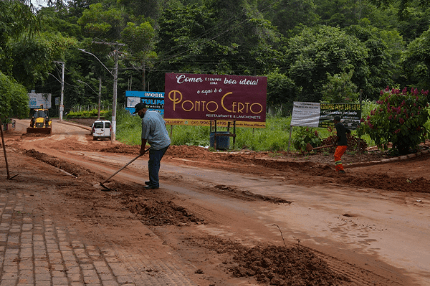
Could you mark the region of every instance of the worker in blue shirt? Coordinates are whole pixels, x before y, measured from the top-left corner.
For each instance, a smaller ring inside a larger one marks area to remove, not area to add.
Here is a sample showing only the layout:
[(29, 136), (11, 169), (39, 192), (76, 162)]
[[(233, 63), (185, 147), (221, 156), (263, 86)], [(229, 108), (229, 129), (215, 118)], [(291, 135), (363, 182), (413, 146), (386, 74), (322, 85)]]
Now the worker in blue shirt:
[(149, 179), (146, 183), (145, 189), (159, 189), (159, 179), (160, 161), (169, 147), (171, 142), (167, 131), (165, 122), (160, 113), (153, 111), (148, 111), (145, 103), (136, 103), (134, 114), (138, 114), (142, 119), (141, 149), (139, 154), (144, 155), (146, 143), (150, 144), (148, 165), (149, 175)]

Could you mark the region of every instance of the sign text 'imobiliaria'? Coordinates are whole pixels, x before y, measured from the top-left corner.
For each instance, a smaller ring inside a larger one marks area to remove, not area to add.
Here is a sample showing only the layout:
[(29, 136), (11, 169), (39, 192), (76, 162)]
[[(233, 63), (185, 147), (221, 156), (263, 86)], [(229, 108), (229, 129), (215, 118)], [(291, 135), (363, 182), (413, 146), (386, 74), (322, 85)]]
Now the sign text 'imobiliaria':
[(185, 74), (167, 73), (165, 77), (165, 94), (164, 117), (167, 124), (172, 125), (194, 125), (198, 126), (209, 125), (211, 120), (216, 120), (220, 126), (227, 125), (228, 121), (236, 121), (236, 126), (243, 127), (264, 128), (266, 117), (266, 99), (267, 77), (224, 75)]

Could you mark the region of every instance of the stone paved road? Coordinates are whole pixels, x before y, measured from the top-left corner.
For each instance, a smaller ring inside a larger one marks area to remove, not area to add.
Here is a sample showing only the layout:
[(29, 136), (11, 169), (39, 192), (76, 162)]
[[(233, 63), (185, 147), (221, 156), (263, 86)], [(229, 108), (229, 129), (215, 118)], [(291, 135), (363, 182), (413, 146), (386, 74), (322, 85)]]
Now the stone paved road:
[(160, 256), (156, 249), (142, 249), (140, 253), (130, 253), (114, 245), (102, 248), (89, 244), (84, 243), (76, 232), (72, 229), (60, 224), (50, 217), (35, 215), (27, 203), (33, 197), (19, 192), (10, 191), (0, 187), (0, 211), (1, 215), (0, 234), (0, 263), (1, 267), (0, 286), (15, 285), (22, 285), (52, 286), (61, 285), (102, 285), (106, 286), (125, 285), (195, 285), (183, 273), (180, 259), (171, 254), (167, 259), (153, 259), (157, 256)]

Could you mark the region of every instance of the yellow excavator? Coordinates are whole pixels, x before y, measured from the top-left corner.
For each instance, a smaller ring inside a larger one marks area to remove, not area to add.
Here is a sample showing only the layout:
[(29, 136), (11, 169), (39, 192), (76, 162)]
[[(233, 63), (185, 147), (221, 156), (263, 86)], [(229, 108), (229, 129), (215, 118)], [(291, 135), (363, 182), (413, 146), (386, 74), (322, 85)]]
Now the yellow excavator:
[(52, 121), (49, 117), (49, 110), (45, 108), (43, 108), (43, 104), (40, 108), (36, 109), (34, 109), (30, 123), (30, 127), (27, 128), (27, 133), (36, 133), (47, 134), (51, 134), (52, 128)]

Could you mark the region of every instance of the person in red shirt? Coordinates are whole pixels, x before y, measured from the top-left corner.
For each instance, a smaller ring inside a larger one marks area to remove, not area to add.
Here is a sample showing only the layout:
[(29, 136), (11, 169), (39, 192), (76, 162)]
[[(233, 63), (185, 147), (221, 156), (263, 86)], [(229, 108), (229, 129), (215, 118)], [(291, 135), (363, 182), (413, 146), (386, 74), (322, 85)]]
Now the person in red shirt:
[(345, 172), (342, 163), (341, 158), (342, 156), (345, 152), (347, 148), (347, 133), (348, 135), (352, 132), (339, 121), (341, 120), (339, 116), (335, 116), (333, 120), (337, 133), (337, 146), (334, 154), (335, 166), (336, 172), (339, 174), (344, 174)]

